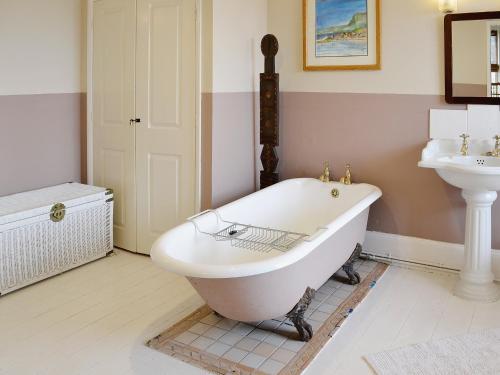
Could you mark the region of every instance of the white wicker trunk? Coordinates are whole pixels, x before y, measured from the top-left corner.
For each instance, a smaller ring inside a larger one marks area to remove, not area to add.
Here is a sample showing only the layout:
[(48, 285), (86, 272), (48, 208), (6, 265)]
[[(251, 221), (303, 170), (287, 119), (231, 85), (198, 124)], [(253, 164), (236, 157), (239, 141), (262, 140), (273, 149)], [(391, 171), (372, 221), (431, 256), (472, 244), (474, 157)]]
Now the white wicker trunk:
[(38, 190), (0, 197), (0, 295), (4, 294), (49, 277), (105, 256), (113, 250), (112, 230), (113, 226), (113, 191), (102, 188), (74, 183), (68, 183)]

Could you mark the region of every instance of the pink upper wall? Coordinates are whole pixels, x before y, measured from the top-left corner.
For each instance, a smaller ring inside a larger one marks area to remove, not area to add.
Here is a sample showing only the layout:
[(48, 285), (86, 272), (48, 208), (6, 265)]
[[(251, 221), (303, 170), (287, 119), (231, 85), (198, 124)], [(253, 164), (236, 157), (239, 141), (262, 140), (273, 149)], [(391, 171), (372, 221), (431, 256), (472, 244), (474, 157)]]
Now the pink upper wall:
[(73, 181), (80, 181), (82, 168), (81, 147), (83, 127), (85, 123), (85, 95), (77, 94), (55, 94), (0, 96), (0, 112), (2, 116), (0, 123), (0, 196), (57, 184)]
[(200, 199), (201, 203), (201, 210), (205, 210), (212, 207), (212, 104), (212, 94), (202, 94), (201, 103), (201, 175), (201, 195)]
[[(445, 104), (443, 97), (427, 95), (298, 93), (283, 93), (281, 97), (281, 147), (282, 159), (279, 167), (282, 179), (296, 177), (316, 177), (322, 172), (323, 161), (330, 161), (335, 180), (343, 175), (345, 163), (351, 164), (353, 181), (374, 184), (382, 189), (383, 197), (372, 207), (368, 229), (384, 232), (457, 243), (463, 242), (463, 232), (465, 213), (465, 203), (460, 194), (460, 190), (448, 185), (432, 170), (417, 167), (421, 152), (428, 139), (428, 128), (429, 108), (462, 108)], [(494, 209), (494, 216), (498, 217), (497, 225), (500, 229), (500, 205)], [(500, 248), (500, 230), (494, 236), (494, 244)]]
[[(211, 186), (212, 206), (217, 207), (255, 191), (255, 138), (254, 134), (255, 115), (255, 95), (251, 92), (241, 93), (224, 93), (204, 94), (206, 102), (212, 102), (211, 130), (212, 142), (211, 151)], [(207, 130), (209, 123), (202, 126)]]

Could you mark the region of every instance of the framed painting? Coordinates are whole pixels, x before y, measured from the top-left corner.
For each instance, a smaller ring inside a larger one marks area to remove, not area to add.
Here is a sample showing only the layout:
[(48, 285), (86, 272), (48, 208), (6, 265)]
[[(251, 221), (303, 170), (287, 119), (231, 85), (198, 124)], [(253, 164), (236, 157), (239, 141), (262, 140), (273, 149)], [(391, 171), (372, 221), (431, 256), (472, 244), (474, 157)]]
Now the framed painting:
[(380, 45), (380, 0), (303, 0), (303, 67), (305, 71), (318, 70), (379, 70), (381, 66)]

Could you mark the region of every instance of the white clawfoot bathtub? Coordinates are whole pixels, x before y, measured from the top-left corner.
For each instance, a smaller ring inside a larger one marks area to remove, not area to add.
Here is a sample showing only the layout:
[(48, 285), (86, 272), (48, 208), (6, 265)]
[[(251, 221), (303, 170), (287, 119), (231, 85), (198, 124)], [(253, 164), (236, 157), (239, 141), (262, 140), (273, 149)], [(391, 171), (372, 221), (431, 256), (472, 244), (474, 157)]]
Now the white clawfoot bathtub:
[[(344, 185), (336, 182), (324, 183), (314, 179), (305, 178), (287, 180), (257, 192), (217, 209), (217, 213), (223, 220), (307, 234), (312, 236), (298, 242), (294, 247), (287, 251), (273, 249), (267, 252), (231, 246), (231, 241), (216, 241), (214, 237), (200, 232), (192, 222), (187, 222), (163, 234), (153, 245), (151, 255), (153, 260), (167, 270), (187, 277), (193, 286), (211, 308), (227, 318), (247, 322), (254, 322), (283, 316), (291, 310), (303, 295), (307, 287), (317, 289), (348, 260), (357, 243), (363, 244), (370, 205), (382, 195), (377, 187), (366, 184)], [(193, 219), (200, 230), (211, 233), (221, 230), (225, 224), (212, 213), (205, 213)], [(330, 192), (335, 188), (339, 191), (339, 196), (335, 199)]]

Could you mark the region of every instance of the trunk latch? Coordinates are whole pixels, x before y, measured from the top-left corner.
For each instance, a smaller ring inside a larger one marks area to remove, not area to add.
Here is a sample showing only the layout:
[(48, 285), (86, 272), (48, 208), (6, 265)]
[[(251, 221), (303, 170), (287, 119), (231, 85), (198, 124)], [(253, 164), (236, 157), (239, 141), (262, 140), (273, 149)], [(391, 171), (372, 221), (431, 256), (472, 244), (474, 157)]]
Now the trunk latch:
[(52, 206), (50, 213), (50, 220), (54, 222), (59, 222), (63, 220), (65, 216), (65, 205), (62, 203), (57, 203)]

